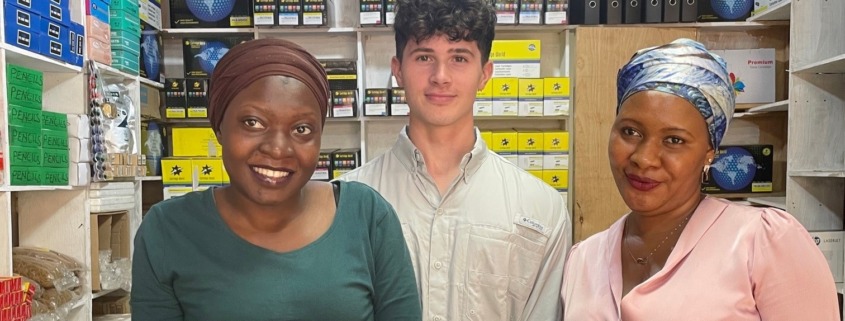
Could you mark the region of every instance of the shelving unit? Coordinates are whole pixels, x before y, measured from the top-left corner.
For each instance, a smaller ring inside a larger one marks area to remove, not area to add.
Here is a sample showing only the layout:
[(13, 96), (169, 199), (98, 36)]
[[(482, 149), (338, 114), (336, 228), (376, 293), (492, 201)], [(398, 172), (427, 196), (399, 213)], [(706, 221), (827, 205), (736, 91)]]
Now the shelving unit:
[(747, 19), (748, 22), (776, 21), (786, 21), (790, 20), (790, 17), (792, 0), (785, 0), (775, 5), (770, 7), (764, 11), (759, 13), (752, 16)]

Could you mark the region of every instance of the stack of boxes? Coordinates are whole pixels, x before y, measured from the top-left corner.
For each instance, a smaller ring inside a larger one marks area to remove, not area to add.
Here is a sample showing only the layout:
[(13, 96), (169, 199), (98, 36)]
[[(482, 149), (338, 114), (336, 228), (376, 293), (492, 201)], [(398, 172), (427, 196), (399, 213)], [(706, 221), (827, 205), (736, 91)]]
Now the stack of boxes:
[(69, 184), (72, 186), (85, 186), (89, 185), (91, 176), (91, 150), (90, 133), (91, 131), (89, 117), (85, 114), (67, 114), (67, 129), (69, 149)]
[(540, 131), (536, 130), (497, 130), (495, 131), (481, 131), (481, 137), (491, 150), (516, 165), (541, 179), (560, 192), (568, 191), (569, 136), (568, 132), (557, 130)]
[(110, 15), (110, 38), (112, 61), (111, 66), (132, 75), (139, 75), (140, 71), (140, 45), (141, 31), (138, 0), (111, 0), (109, 9)]
[(329, 149), (321, 150), (315, 171), (311, 178), (312, 180), (327, 181), (337, 178), (353, 170), (361, 165), (361, 160), (360, 149), (354, 148), (350, 149)]
[(42, 111), (43, 73), (19, 66), (7, 64), (7, 95), (9, 107), (9, 131), (10, 169), (11, 185), (68, 185), (68, 146), (65, 119), (66, 115)]
[(78, 46), (78, 41), (83, 38), (84, 28), (80, 25), (72, 21), (69, 6), (70, 0), (8, 0), (4, 3), (5, 37), (7, 43), (20, 48), (52, 58), (78, 66), (83, 65), (82, 48)]
[(112, 64), (111, 44), (109, 3), (104, 0), (87, 0), (86, 11), (87, 36), (86, 41), (88, 58), (97, 62), (108, 65)]
[(342, 118), (357, 117), (357, 66), (355, 61), (349, 60), (321, 60), (320, 63), (326, 72), (332, 97), (331, 104), (327, 117)]
[(212, 129), (207, 127), (177, 127), (171, 129), (171, 156), (161, 159), (162, 182), (164, 186), (164, 200), (196, 190), (204, 190), (211, 186), (228, 185), (229, 179), (220, 157), (222, 153), (222, 146), (219, 145)]
[(0, 320), (7, 321), (22, 321), (29, 320), (32, 315), (32, 309), (31, 305), (36, 289), (34, 285), (28, 282), (24, 282), (20, 276), (14, 276), (10, 277), (0, 277)]

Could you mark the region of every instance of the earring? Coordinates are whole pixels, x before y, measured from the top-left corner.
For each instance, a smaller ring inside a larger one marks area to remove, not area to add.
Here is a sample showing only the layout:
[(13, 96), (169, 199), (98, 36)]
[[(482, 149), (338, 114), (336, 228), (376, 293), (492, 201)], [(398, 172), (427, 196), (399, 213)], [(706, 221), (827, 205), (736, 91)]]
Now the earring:
[(705, 164), (702, 171), (701, 178), (701, 184), (706, 184), (708, 183), (710, 178), (709, 171), (711, 166), (710, 163), (713, 160), (708, 160), (708, 164)]

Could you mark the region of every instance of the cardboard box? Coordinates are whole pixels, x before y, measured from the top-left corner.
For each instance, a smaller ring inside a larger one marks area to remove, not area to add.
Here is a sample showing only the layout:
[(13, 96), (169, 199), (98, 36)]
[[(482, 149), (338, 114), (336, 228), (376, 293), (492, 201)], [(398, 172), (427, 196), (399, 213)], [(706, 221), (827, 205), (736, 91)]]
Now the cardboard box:
[(186, 78), (210, 78), (214, 68), (219, 60), (224, 56), (226, 52), (239, 43), (250, 40), (252, 36), (231, 36), (229, 37), (188, 38), (183, 40), (183, 54)]
[(373, 88), (369, 89), (366, 89), (365, 93), (364, 110), (364, 116), (388, 116), (388, 97), (389, 99), (388, 89), (380, 88)]
[(537, 79), (519, 78), (518, 105), (518, 116), (536, 117), (540, 117), (544, 115), (544, 80), (541, 78)]
[[(253, 0), (254, 7), (253, 16), (253, 21), (255, 26), (271, 26), (278, 24), (276, 19), (279, 12), (279, 1), (291, 1), (289, 0)], [(296, 20), (298, 25), (298, 12), (297, 15)], [(298, 7), (298, 0), (296, 0), (296, 4)]]
[(320, 63), (326, 72), (329, 83), (330, 90), (357, 90), (357, 71), (356, 62), (352, 60), (320, 60)]
[(506, 77), (523, 78), (540, 78), (541, 40), (494, 40), (491, 48), (490, 59), (493, 63), (494, 67), (493, 74), (494, 78)]
[(44, 174), (43, 170), (39, 167), (29, 166), (19, 166), (12, 165), (10, 168), (10, 180), (11, 185), (16, 186), (37, 186), (42, 184), (44, 180)]
[[(66, 114), (68, 137), (85, 138), (90, 138), (90, 124), (89, 117), (85, 114)], [(50, 128), (46, 124), (43, 128)]]
[(382, 0), (359, 0), (360, 8), (359, 19), (360, 25), (364, 26), (369, 25), (383, 25), (385, 20), (384, 15), (384, 10)]
[(69, 172), (68, 177), (70, 186), (89, 186), (90, 182), (91, 173), (90, 172), (91, 164), (87, 163), (71, 163), (69, 167)]
[(160, 33), (151, 26), (142, 22), (143, 29), (140, 36), (140, 55), (141, 59), (140, 66), (140, 76), (159, 83), (164, 83), (163, 60), (163, 40)]
[(10, 83), (40, 91), (43, 91), (43, 72), (8, 63), (6, 65), (6, 79), (7, 83)]
[(175, 127), (171, 129), (170, 138), (170, 146), (172, 150), (170, 155), (177, 157), (217, 157), (222, 155), (222, 147), (218, 142), (215, 134), (211, 128), (207, 127)]
[(237, 0), (215, 1), (211, 9), (203, 8), (209, 1), (170, 0), (170, 20), (172, 28), (245, 28), (253, 26), (252, 17), (253, 6), (251, 0)]
[(739, 145), (737, 146), (720, 146), (717, 152), (709, 171), (709, 180), (701, 188), (702, 192), (711, 193), (745, 193), (772, 192), (773, 145)]
[(221, 185), (223, 181), (223, 163), (221, 158), (192, 158), (192, 171), (196, 172), (199, 185), (214, 186)]
[(45, 167), (59, 168), (63, 168), (67, 169), (70, 163), (69, 158), (69, 152), (67, 148), (59, 150), (60, 149), (55, 149), (41, 148), (42, 156), (42, 166)]
[(185, 87), (186, 83), (185, 79), (177, 78), (166, 78), (165, 95), (165, 118), (185, 118), (187, 106), (186, 89)]
[(328, 181), (332, 179), (332, 175), (331, 165), (332, 161), (331, 159), (333, 150), (321, 150), (318, 158), (318, 162), (315, 169), (314, 173), (312, 175), (311, 180)]
[(385, 24), (389, 25), (393, 25), (395, 21), (395, 12), (396, 0), (385, 0)]
[(141, 21), (151, 26), (157, 30), (162, 30), (162, 19), (161, 0), (139, 0), (139, 14)]
[(559, 77), (555, 78), (544, 78), (544, 85), (543, 112), (544, 116), (558, 116), (569, 115), (570, 103), (570, 79), (567, 77)]
[(332, 152), (332, 178), (337, 178), (348, 172), (353, 170), (361, 165), (360, 154), (360, 149), (340, 149)]
[(24, 147), (11, 145), (10, 147), (9, 145), (10, 155), (8, 158), (8, 162), (11, 167), (19, 166), (26, 167), (38, 167), (42, 165), (42, 153), (40, 147)]
[(815, 243), (824, 255), (831, 270), (835, 283), (845, 282), (845, 262), (842, 261), (845, 259), (845, 243), (842, 242), (845, 240), (845, 231), (838, 230), (836, 231), (810, 231), (809, 233)]
[(40, 47), (40, 31), (41, 19), (39, 15), (30, 11), (15, 6), (10, 3), (4, 3), (4, 20), (9, 22), (5, 27), (5, 42), (32, 52), (38, 52)]
[(43, 179), (42, 184), (49, 186), (69, 186), (69, 170), (68, 165), (64, 167), (56, 168), (45, 167), (41, 169), (43, 172)]
[(731, 21), (744, 21), (749, 18), (754, 4), (754, 0), (736, 0), (731, 3), (727, 1), (718, 2), (714, 1), (699, 1), (698, 10), (698, 22), (704, 22)]
[(131, 241), (130, 234), (129, 215), (127, 211), (116, 211), (118, 212), (95, 213), (91, 213), (90, 233), (92, 262), (91, 267), (91, 289), (95, 292), (103, 290), (100, 280), (100, 266), (99, 259), (101, 250), (111, 250), (112, 261), (122, 258), (130, 258), (130, 249)]
[(548, 184), (559, 192), (563, 192), (568, 191), (568, 178), (568, 170), (543, 170), (543, 180)]
[(736, 103), (740, 104), (747, 103), (770, 103), (776, 101), (776, 52), (774, 48), (762, 48), (760, 49), (728, 50), (715, 50), (714, 53), (722, 57), (727, 63), (729, 74), (733, 83), (734, 91), (736, 95)]
[(42, 148), (57, 149), (69, 149), (69, 143), (68, 135), (67, 131), (63, 130), (59, 131), (60, 130), (40, 129), (41, 136)]
[(357, 117), (357, 90), (332, 90), (332, 117), (336, 118), (353, 117)]
[(92, 313), (94, 316), (118, 314), (131, 314), (130, 296), (108, 296), (108, 295), (92, 301)]
[(477, 117), (484, 117), (493, 115), (493, 83), (492, 79), (488, 80), (483, 89), (477, 91), (476, 98), (474, 102), (473, 109), (473, 115)]
[(496, 12), (497, 20), (497, 24), (512, 25), (517, 24), (517, 18), (518, 12), (519, 0), (494, 0), (494, 7)]
[(186, 82), (186, 88), (187, 118), (207, 118), (208, 116), (207, 112), (208, 106), (208, 79), (188, 79)]
[(518, 92), (519, 80), (516, 78), (492, 78), (493, 86), (493, 116), (518, 116)]
[(42, 115), (42, 111), (30, 108), (23, 107), (15, 105), (8, 105), (8, 120), (11, 125), (15, 125), (27, 127), (35, 127), (39, 128), (42, 126), (41, 121)]
[(295, 26), (302, 25), (302, 8), (301, 4), (299, 0), (279, 0), (278, 15), (277, 24), (283, 26)]
[(141, 116), (143, 120), (152, 119), (161, 119), (161, 97), (159, 89), (149, 86), (142, 82), (139, 91), (140, 96), (141, 112)]
[(527, 172), (532, 175), (536, 177), (541, 180), (543, 180), (543, 171), (541, 170), (528, 170)]
[(185, 158), (167, 157), (161, 159), (162, 177), (162, 181), (163, 185), (193, 186), (193, 162), (191, 158)]
[(140, 40), (140, 36), (120, 30), (110, 30), (110, 42), (112, 51), (124, 51), (130, 53), (136, 57), (140, 57), (141, 51)]
[(562, 169), (568, 169), (569, 159), (569, 133), (564, 131), (543, 131), (544, 138), (543, 157), (543, 170)]
[(492, 138), (492, 132), (490, 131), (480, 131), (479, 133), (480, 137), (484, 142), (487, 148), (491, 150), (492, 150), (493, 143)]
[(519, 167), (525, 170), (542, 170), (544, 158), (543, 157), (544, 136), (543, 132), (535, 130), (519, 130), (517, 134), (518, 144), (517, 142), (518, 161)]
[(492, 143), (491, 148), (492, 151), (503, 156), (509, 155), (513, 155), (514, 163), (518, 165), (518, 161), (516, 158), (518, 147), (518, 133), (513, 130), (498, 130), (496, 131), (492, 131), (491, 136)]
[(38, 148), (42, 146), (41, 137), (41, 131), (40, 127), (26, 127), (13, 125), (9, 125), (9, 142), (10, 146), (21, 147), (31, 147)]
[(303, 25), (310, 26), (323, 26), (327, 25), (327, 5), (326, 0), (302, 0), (303, 7), (303, 11), (301, 19)]
[(542, 22), (544, 2), (543, 0), (521, 0), (520, 2), (519, 17), (518, 22), (523, 25), (527, 24), (532, 25), (541, 24)]
[(390, 90), (390, 103), (389, 107), (391, 116), (406, 116), (410, 114), (410, 108), (407, 102), (407, 98), (405, 94), (405, 90), (402, 88), (394, 88)]
[(42, 109), (42, 91), (9, 83), (7, 86), (7, 94), (6, 99), (8, 104), (40, 110)]
[(86, 163), (91, 161), (90, 140), (85, 138), (68, 137), (69, 153), (69, 159), (71, 163)]
[(94, 37), (87, 37), (87, 49), (88, 57), (92, 60), (108, 65), (112, 65), (111, 48), (110, 43), (106, 40), (102, 40)]

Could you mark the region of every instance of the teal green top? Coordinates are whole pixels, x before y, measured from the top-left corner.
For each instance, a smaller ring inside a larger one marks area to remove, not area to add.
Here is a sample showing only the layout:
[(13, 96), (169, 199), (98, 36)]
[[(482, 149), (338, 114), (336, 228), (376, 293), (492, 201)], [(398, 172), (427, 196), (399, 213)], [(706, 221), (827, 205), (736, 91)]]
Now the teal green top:
[(342, 182), (338, 208), (333, 222), (325, 234), (309, 245), (291, 252), (279, 253), (253, 245), (235, 234), (221, 218), (213, 198), (213, 189), (192, 193), (156, 204), (145, 217), (136, 235), (132, 274), (131, 308), (133, 321), (158, 321), (181, 320), (195, 321), (290, 320), (421, 320), (420, 302), (411, 261), (397, 216), (391, 206), (375, 191), (363, 184)]

